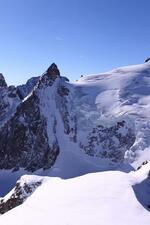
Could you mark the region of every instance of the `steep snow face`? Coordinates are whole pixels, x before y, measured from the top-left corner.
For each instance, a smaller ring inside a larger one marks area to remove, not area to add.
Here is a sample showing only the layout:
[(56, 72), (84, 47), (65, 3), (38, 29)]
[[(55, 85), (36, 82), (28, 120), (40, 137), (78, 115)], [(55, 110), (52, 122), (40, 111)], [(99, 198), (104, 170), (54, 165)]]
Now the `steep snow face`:
[[(101, 139), (105, 133), (100, 131), (107, 128), (106, 134), (108, 132), (108, 143), (105, 144), (106, 149), (112, 148), (117, 150), (120, 149), (119, 145), (121, 144), (124, 150), (123, 156), (124, 160), (131, 163), (132, 161), (135, 167), (137, 166), (136, 162), (140, 163), (141, 152), (148, 148), (150, 143), (149, 140), (150, 129), (149, 113), (150, 107), (149, 103), (150, 95), (150, 63), (145, 63), (145, 64), (120, 68), (117, 69), (104, 74), (89, 76), (80, 79), (75, 86), (78, 94), (80, 98), (75, 98), (76, 103), (74, 108), (77, 108), (80, 126), (80, 130), (84, 130), (84, 134), (90, 131), (94, 126), (98, 130), (98, 126), (102, 127), (98, 133)], [(118, 122), (120, 127), (116, 132), (122, 135), (123, 141), (118, 144), (117, 135), (114, 135), (113, 140), (113, 146), (109, 140), (112, 135), (108, 130), (112, 127), (115, 127)], [(98, 139), (94, 133), (98, 132), (94, 130), (93, 138), (98, 142), (98, 149), (96, 148), (97, 144), (92, 145), (95, 149), (96, 154), (98, 154), (101, 148)], [(89, 146), (84, 144), (84, 149), (88, 147), (88, 151), (90, 151)], [(124, 143), (128, 141), (128, 145), (124, 146)], [(120, 125), (124, 122), (124, 126)], [(77, 135), (81, 135), (79, 131)]]
[[(41, 225), (41, 224), (48, 225), (52, 224), (55, 225), (67, 225), (65, 224), (76, 225), (90, 224), (99, 225), (101, 224), (106, 225), (145, 225), (149, 225), (150, 217), (147, 205), (144, 208), (140, 203), (136, 197), (136, 192), (133, 188), (133, 186), (141, 184), (145, 179), (149, 179), (150, 164), (148, 164), (140, 170), (135, 172), (126, 173), (115, 171), (110, 171), (90, 174), (75, 178), (66, 180), (62, 180), (59, 178), (44, 178), (44, 182), (35, 191), (21, 206), (13, 209), (0, 217), (0, 225), (27, 225), (34, 225), (32, 224)], [(147, 192), (148, 186), (142, 189), (144, 194)], [(145, 197), (143, 194), (143, 201)]]

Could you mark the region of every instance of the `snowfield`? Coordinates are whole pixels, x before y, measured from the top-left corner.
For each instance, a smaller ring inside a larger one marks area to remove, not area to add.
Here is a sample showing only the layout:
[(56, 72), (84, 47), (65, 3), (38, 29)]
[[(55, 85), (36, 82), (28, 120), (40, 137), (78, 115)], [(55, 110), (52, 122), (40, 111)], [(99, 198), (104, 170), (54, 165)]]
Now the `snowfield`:
[[(88, 125), (98, 124), (110, 127), (112, 125), (117, 121), (121, 120), (125, 120), (128, 126), (133, 129), (136, 137), (134, 145), (130, 149), (126, 151), (124, 157), (125, 161), (130, 163), (136, 169), (143, 161), (143, 155), (148, 160), (150, 159), (150, 155), (148, 149), (150, 145), (149, 137), (150, 133), (150, 63), (144, 63), (144, 64), (129, 66), (124, 67), (115, 69), (106, 73), (98, 75), (86, 76), (80, 79), (77, 83), (78, 84), (76, 88), (80, 89), (80, 93), (82, 93), (80, 100), (81, 110), (83, 107), (84, 123), (86, 124), (86, 117), (87, 115)], [(127, 131), (122, 130), (123, 133)], [(85, 131), (87, 128), (85, 126)]]
[[(145, 203), (150, 204), (150, 179), (149, 175), (150, 167), (150, 163), (141, 168), (141, 169), (135, 172), (126, 173), (117, 171), (111, 171), (87, 174), (83, 176), (66, 180), (63, 180), (59, 178), (45, 178), (41, 186), (37, 188), (35, 192), (24, 202), (24, 204), (13, 209), (0, 217), (0, 225), (52, 225), (84, 225), (82, 224), (90, 225), (145, 225), (149, 225), (150, 221), (150, 213), (143, 204)], [(33, 180), (40, 179), (42, 178), (33, 176)], [(28, 180), (27, 175), (25, 178)], [(144, 197), (141, 199), (141, 195)], [(139, 201), (140, 197), (141, 204)], [(146, 181), (146, 183), (142, 184)]]

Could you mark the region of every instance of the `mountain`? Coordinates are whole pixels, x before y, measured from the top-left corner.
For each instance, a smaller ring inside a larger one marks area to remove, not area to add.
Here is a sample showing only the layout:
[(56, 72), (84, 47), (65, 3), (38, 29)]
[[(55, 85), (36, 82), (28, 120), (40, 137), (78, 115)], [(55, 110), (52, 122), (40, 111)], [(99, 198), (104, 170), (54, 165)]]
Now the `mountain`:
[[(105, 225), (149, 225), (150, 217), (149, 206), (150, 208), (150, 173), (149, 175), (150, 167), (150, 162), (135, 172), (126, 173), (118, 171), (111, 171), (87, 174), (83, 176), (65, 180), (59, 178), (55, 178), (32, 176), (23, 176), (19, 182), (20, 186), (26, 190), (30, 190), (29, 193), (25, 192), (23, 193), (22, 198), (26, 197), (26, 201), (21, 205), (13, 209), (0, 217), (0, 225), (34, 225), (32, 224), (41, 225), (41, 224), (48, 225), (52, 224), (55, 225), (64, 225), (68, 224), (73, 225), (84, 225), (82, 224), (91, 225), (91, 224), (98, 225), (102, 224)], [(3, 200), (3, 206), (8, 204), (8, 202), (16, 201), (16, 199), (12, 198), (12, 194), (15, 194), (16, 187), (12, 192), (7, 195)], [(33, 184), (38, 184), (36, 189), (34, 185), (34, 191), (31, 196), (30, 193), (33, 189)]]
[(113, 169), (114, 170), (130, 171), (136, 169), (144, 161), (150, 159), (149, 142), (150, 128), (149, 122), (150, 76), (150, 62), (139, 65), (118, 68), (103, 74), (88, 76), (83, 77), (76, 82), (72, 83), (62, 75), (54, 62), (41, 77), (34, 78), (28, 81), (26, 85), (18, 88), (13, 86), (8, 87), (2, 75), (0, 81), (0, 99), (1, 97), (0, 118), (1, 123), (0, 130), (0, 182), (3, 184), (1, 188), (1, 195), (4, 195), (4, 189), (8, 191), (13, 186), (20, 175), (33, 173), (39, 175), (58, 176), (64, 178), (70, 178), (88, 173)]
[[(52, 65), (41, 78), (38, 83), (36, 88), (29, 94), (29, 96), (20, 103), (16, 109), (15, 113), (11, 117), (0, 130), (0, 150), (1, 148), (0, 157), (1, 161), (0, 166), (1, 169), (12, 169), (16, 170), (20, 167), (26, 168), (27, 170), (32, 171), (42, 168), (46, 169), (52, 166), (59, 152), (59, 147), (55, 136), (54, 129), (50, 134), (52, 140), (48, 139), (48, 134), (47, 130), (49, 125), (47, 125), (46, 117), (44, 117), (44, 113), (42, 113), (44, 101), (48, 98), (47, 91), (53, 92), (55, 88), (51, 87), (55, 83), (55, 79), (59, 76), (59, 72), (57, 68), (53, 68), (54, 65)], [(53, 120), (49, 122), (53, 124), (54, 127), (54, 122)], [(44, 93), (43, 99), (40, 99)], [(50, 101), (49, 104), (53, 104)]]
[(0, 73), (0, 196), (5, 196), (0, 198), (0, 215), (0, 225), (48, 224), (59, 225), (73, 224), (116, 225), (148, 225), (150, 218), (149, 214), (150, 204), (150, 162), (150, 138), (150, 65), (149, 61), (144, 64), (124, 67), (115, 69), (106, 73), (82, 77), (76, 82), (70, 82), (67, 78), (62, 76), (55, 62), (39, 77), (32, 77), (26, 84), (16, 87), (7, 85), (4, 76)]

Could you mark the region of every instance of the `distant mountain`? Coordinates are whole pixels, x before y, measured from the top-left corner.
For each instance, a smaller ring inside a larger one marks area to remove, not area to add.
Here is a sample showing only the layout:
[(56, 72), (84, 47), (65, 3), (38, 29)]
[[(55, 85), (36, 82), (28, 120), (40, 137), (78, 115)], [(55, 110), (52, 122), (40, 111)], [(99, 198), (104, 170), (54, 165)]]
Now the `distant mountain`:
[(0, 97), (1, 101), (0, 112), (0, 119), (1, 123), (0, 132), (0, 169), (11, 170), (16, 171), (20, 169), (24, 169), (29, 172), (37, 171), (40, 169), (51, 169), (42, 173), (54, 176), (58, 176), (66, 178), (84, 174), (84, 173), (112, 169), (118, 169), (129, 171), (133, 167), (137, 168), (143, 161), (150, 158), (149, 150), (150, 140), (149, 142), (150, 128), (149, 120), (150, 102), (150, 62), (144, 64), (119, 68), (103, 74), (82, 77), (78, 82), (72, 83), (68, 82), (67, 78), (62, 77), (57, 66), (53, 63), (41, 77), (31, 78), (25, 85), (17, 87), (7, 87), (6, 83), (2, 75), (0, 81)]

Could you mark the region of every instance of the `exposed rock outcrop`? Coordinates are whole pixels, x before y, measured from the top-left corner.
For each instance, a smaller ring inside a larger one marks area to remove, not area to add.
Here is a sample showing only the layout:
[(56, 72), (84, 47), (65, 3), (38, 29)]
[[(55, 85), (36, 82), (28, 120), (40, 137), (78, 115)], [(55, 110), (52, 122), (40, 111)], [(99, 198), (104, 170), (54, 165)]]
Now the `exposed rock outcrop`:
[[(130, 147), (134, 144), (135, 140), (135, 135), (133, 130), (127, 126), (125, 121), (116, 122), (118, 123), (113, 126), (107, 127), (100, 125), (93, 129), (89, 134), (86, 141), (86, 144), (83, 142), (80, 143), (81, 148), (85, 151), (85, 153), (89, 155), (98, 157), (111, 160), (113, 162), (122, 162), (124, 159), (124, 155), (126, 150), (130, 149)], [(121, 132), (123, 128), (126, 132)]]
[(150, 61), (150, 57), (146, 58), (145, 62), (149, 62)]
[(36, 189), (38, 187), (42, 184), (42, 178), (34, 176), (26, 176), (28, 175), (21, 177), (21, 179), (17, 181), (17, 182), (14, 188), (8, 195), (3, 198), (0, 199), (0, 214), (3, 214), (12, 209), (22, 204)]
[(60, 72), (56, 64), (54, 63), (52, 63), (50, 67), (47, 69), (46, 73), (50, 76), (51, 76), (55, 77), (60, 76)]

